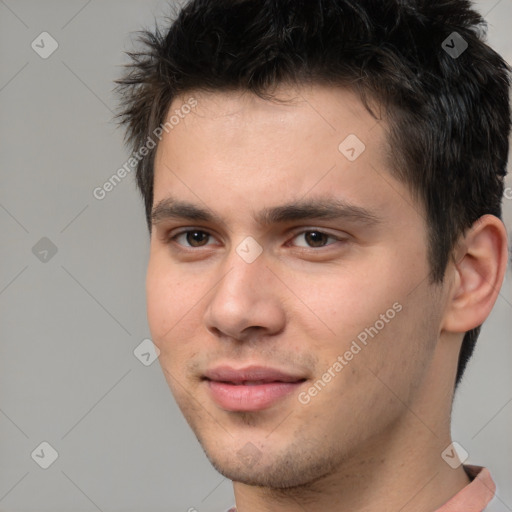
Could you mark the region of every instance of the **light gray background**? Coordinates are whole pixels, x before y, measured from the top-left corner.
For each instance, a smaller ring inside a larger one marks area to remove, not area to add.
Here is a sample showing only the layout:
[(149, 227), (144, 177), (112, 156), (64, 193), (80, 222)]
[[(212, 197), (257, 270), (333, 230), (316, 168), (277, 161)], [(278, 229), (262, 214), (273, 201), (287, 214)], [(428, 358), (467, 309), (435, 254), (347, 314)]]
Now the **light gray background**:
[[(175, 404), (157, 362), (146, 368), (132, 352), (149, 334), (146, 321), (144, 285), (148, 245), (143, 209), (131, 174), (100, 202), (91, 192), (105, 182), (129, 157), (122, 143), (122, 133), (112, 121), (114, 105), (113, 84), (127, 58), (121, 53), (132, 48), (131, 32), (153, 23), (153, 17), (168, 12), (165, 1), (117, 0), (30, 1), (0, 0), (0, 152), (1, 174), (0, 203), (0, 329), (0, 511), (27, 511), (159, 511), (182, 512), (194, 507), (198, 512), (223, 510), (233, 503), (231, 483), (213, 470)], [(511, 362), (512, 274), (510, 269), (494, 310), (484, 328), (472, 361), (454, 404), (453, 436), (470, 454), (469, 462), (489, 466), (498, 486), (497, 510), (512, 510), (512, 387)], [(512, 0), (479, 1), (477, 5), (489, 22), (489, 42), (511, 63), (512, 51)], [(58, 459), (45, 471), (30, 456), (43, 440), (48, 442), (58, 451)], [(50, 33), (60, 47), (47, 59), (42, 59), (30, 45), (43, 30)], [(42, 237), (50, 238), (59, 251), (45, 263), (39, 260), (31, 250)], [(507, 228), (512, 231), (512, 199), (504, 201)]]

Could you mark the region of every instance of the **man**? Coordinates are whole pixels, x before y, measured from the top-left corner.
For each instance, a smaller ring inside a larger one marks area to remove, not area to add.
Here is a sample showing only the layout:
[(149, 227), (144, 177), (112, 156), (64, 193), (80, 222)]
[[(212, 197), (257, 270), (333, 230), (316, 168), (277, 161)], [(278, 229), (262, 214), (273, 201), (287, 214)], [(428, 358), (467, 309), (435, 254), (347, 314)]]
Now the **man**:
[(185, 5), (167, 31), (145, 32), (141, 49), (118, 84), (122, 100), (121, 120), (137, 161), (137, 181), (145, 203), (150, 242), (147, 288), (148, 322), (165, 377), (180, 408), (215, 469), (233, 481), (237, 512), (292, 511), (482, 511), (496, 490), (488, 469), (461, 465), (449, 431), (452, 400), (483, 323), (496, 301), (507, 263), (507, 235), (500, 217), (510, 127), (509, 70), (502, 58), (480, 40), (483, 21), (467, 1), (243, 0), (195, 0)]

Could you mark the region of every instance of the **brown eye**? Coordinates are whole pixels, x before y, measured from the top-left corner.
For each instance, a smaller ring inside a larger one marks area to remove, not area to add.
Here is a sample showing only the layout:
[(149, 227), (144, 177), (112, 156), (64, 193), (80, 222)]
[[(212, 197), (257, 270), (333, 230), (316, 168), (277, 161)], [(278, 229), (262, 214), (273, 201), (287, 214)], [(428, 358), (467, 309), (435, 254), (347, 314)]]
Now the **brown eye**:
[(327, 240), (331, 239), (336, 241), (340, 240), (335, 237), (324, 232), (316, 230), (309, 230), (296, 234), (294, 238), (298, 238), (299, 236), (303, 236), (305, 241), (307, 245), (299, 245), (297, 246), (302, 247), (317, 248), (332, 244), (327, 244)]
[[(177, 234), (169, 239), (177, 241), (179, 238), (184, 236), (186, 242), (185, 247), (203, 247), (207, 244), (204, 243), (210, 235), (206, 232), (201, 230), (188, 230)], [(184, 245), (178, 241), (179, 245)]]

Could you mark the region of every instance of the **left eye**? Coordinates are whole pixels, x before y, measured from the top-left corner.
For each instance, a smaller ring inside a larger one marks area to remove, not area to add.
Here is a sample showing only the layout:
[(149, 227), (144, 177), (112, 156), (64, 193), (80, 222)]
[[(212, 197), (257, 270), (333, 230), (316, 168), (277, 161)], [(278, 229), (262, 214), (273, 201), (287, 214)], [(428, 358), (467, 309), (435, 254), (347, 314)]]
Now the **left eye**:
[[(300, 247), (318, 248), (327, 245), (327, 241), (331, 239), (335, 241), (340, 241), (340, 239), (329, 234), (318, 230), (306, 230), (295, 234), (292, 240), (302, 236), (306, 243), (306, 245), (297, 245)], [(179, 238), (184, 236), (188, 245), (184, 246), (194, 248), (207, 246), (204, 242), (212, 235), (202, 230), (185, 230), (169, 238), (169, 240), (178, 241)]]
[(308, 230), (299, 233), (294, 236), (294, 239), (302, 236), (306, 243), (311, 245), (306, 245), (298, 246), (303, 247), (313, 247), (311, 248), (321, 247), (325, 246), (324, 241), (325, 243), (328, 239), (332, 239), (337, 242), (339, 239), (327, 233), (321, 231), (315, 230)]

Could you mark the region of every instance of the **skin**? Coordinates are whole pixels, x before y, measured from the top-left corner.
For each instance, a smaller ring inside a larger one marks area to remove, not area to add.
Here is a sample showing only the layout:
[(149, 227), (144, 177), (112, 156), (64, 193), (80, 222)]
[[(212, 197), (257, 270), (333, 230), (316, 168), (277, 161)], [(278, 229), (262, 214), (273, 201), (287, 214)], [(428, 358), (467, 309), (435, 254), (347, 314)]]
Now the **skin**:
[[(351, 91), (315, 85), (297, 89), (282, 85), (278, 97), (294, 100), (286, 105), (265, 101), (247, 92), (196, 92), (174, 100), (170, 113), (193, 95), (198, 106), (160, 140), (155, 161), (154, 207), (170, 196), (191, 202), (220, 216), (224, 223), (160, 217), (152, 226), (147, 282), (147, 312), (152, 339), (160, 351), (159, 361), (174, 397), (214, 467), (233, 482), (238, 512), (279, 511), (434, 511), (470, 482), (461, 466), (453, 470), (440, 456), (450, 442), (450, 416), (457, 359), (464, 332), (484, 322), (495, 301), (504, 275), (507, 255), (506, 232), (500, 220), (484, 215), (457, 245), (442, 284), (430, 284), (425, 213), (405, 185), (394, 179), (386, 139), (386, 120), (376, 122)], [(252, 412), (226, 411), (213, 402), (201, 377), (206, 369), (223, 363), (238, 367), (259, 363), (308, 378), (298, 390), (265, 410)], [(335, 197), (371, 211), (377, 220), (370, 224), (347, 218), (332, 220), (312, 218), (262, 226), (252, 217), (262, 209), (298, 200)], [(397, 302), (402, 308), (306, 405), (298, 400), (298, 393), (309, 390), (365, 328), (372, 326)], [(337, 148), (350, 133), (365, 143), (366, 150), (352, 163)], [(262, 253), (250, 264), (238, 255), (236, 248), (249, 235), (262, 247)], [(171, 238), (182, 229), (201, 230), (202, 235)]]

